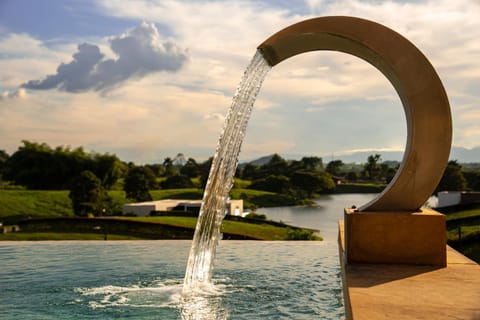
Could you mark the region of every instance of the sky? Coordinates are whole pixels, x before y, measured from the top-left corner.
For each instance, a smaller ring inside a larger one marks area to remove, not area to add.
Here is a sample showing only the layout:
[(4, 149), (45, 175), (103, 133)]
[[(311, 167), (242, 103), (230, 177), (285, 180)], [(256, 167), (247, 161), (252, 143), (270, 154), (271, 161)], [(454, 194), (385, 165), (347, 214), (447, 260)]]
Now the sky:
[[(123, 160), (138, 163), (156, 163), (180, 153), (202, 161), (213, 155), (233, 96), (245, 69), (256, 51), (256, 47), (273, 34), (294, 23), (314, 17), (336, 15), (355, 16), (381, 23), (405, 36), (425, 54), (437, 71), (445, 87), (451, 105), (453, 122), (453, 146), (465, 148), (480, 148), (480, 0), (417, 0), (413, 1), (351, 0), (259, 1), (147, 0), (126, 1), (114, 0), (0, 0), (0, 148), (11, 154), (26, 140), (57, 146), (83, 147), (88, 151), (116, 154)], [(275, 153), (288, 157), (320, 156), (327, 160), (359, 151), (404, 151), (406, 139), (406, 120), (400, 99), (387, 79), (371, 65), (353, 56), (337, 52), (318, 51), (295, 56), (277, 65), (268, 73), (254, 107), (240, 155), (241, 161)]]

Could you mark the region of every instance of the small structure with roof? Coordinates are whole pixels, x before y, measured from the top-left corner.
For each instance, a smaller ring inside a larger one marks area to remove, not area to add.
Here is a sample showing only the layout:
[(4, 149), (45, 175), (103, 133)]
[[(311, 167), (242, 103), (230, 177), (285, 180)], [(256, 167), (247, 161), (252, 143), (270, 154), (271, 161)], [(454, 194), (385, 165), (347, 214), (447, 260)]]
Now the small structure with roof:
[[(177, 212), (181, 211), (188, 212), (199, 212), (201, 206), (202, 200), (171, 199), (167, 199), (163, 200), (135, 203), (131, 203), (123, 205), (122, 212), (124, 214), (133, 214), (137, 216), (148, 216), (152, 212), (157, 212), (155, 211), (164, 212), (173, 211)], [(226, 209), (228, 214), (236, 216), (243, 216), (243, 200), (228, 200)]]

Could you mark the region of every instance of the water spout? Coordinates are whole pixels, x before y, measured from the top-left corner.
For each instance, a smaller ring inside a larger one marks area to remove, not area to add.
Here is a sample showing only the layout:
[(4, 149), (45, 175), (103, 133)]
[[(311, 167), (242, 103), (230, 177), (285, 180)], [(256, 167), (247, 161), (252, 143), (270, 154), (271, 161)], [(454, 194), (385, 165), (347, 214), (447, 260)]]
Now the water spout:
[(211, 278), (217, 243), (221, 237), (220, 227), (226, 212), (226, 203), (230, 189), (233, 185), (233, 179), (238, 162), (238, 157), (254, 102), (266, 75), (271, 68), (260, 52), (257, 52), (245, 72), (241, 82), (233, 98), (213, 159), (203, 198), (185, 274), (183, 292), (186, 294), (211, 287)]

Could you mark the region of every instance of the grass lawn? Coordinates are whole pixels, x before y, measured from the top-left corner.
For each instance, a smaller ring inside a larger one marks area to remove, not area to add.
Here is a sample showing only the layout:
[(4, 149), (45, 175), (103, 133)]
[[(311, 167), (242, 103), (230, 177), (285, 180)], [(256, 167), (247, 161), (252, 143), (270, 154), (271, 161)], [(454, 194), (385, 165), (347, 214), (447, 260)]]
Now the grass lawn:
[(234, 178), (234, 188), (245, 189), (251, 184), (251, 181), (249, 180), (245, 180), (238, 178)]
[(447, 214), (446, 216), (447, 226), (447, 240), (452, 240), (454, 241), (459, 239), (459, 235), (460, 233), (462, 238), (468, 237), (475, 234), (480, 234), (480, 208), (474, 208), (470, 209), (467, 209)]
[[(42, 217), (73, 216), (73, 212), (68, 190), (35, 190), (13, 189), (0, 189), (0, 220), (7, 224), (30, 217)], [(231, 192), (231, 199), (244, 199), (244, 208), (250, 208), (278, 205), (291, 205), (291, 203), (285, 203), (284, 196), (269, 192), (239, 188), (233, 188)], [(203, 189), (197, 188), (186, 188), (180, 189), (150, 190), (153, 200), (172, 199), (202, 199), (203, 195)], [(125, 192), (121, 190), (109, 190), (108, 193), (112, 200), (114, 214), (120, 214), (123, 205), (132, 201), (125, 198)], [(238, 186), (246, 187), (250, 181), (238, 180)]]
[(159, 216), (155, 217), (120, 217), (117, 219), (136, 221), (154, 223), (158, 223), (173, 226), (184, 227), (188, 228), (195, 229), (196, 225), (197, 218), (190, 217), (164, 216)]
[(234, 221), (229, 221), (223, 220), (221, 228), (222, 232), (236, 234), (240, 234), (255, 238), (261, 236), (261, 240), (288, 240), (288, 229), (265, 224), (257, 225), (259, 224), (250, 224), (242, 223)]
[(447, 240), (451, 246), (458, 250), (468, 257), (480, 263), (480, 207), (476, 205), (468, 209), (462, 209), (458, 211), (446, 214), (447, 230)]
[[(0, 189), (0, 221), (5, 225), (12, 225), (28, 218), (57, 217), (73, 217), (73, 212), (68, 190), (50, 191), (42, 190)], [(292, 232), (292, 229), (266, 224), (256, 224), (234, 221), (224, 221), (222, 225), (222, 232), (234, 235), (243, 236), (261, 240), (286, 240), (299, 239), (300, 233)], [(244, 207), (292, 205), (291, 200), (282, 195), (270, 192), (247, 189), (233, 188), (231, 194), (232, 199), (244, 199)], [(88, 240), (90, 236), (96, 239), (103, 239), (102, 235), (75, 234), (74, 230), (70, 233), (63, 233), (63, 228), (56, 233), (36, 233), (37, 230), (31, 230), (30, 235), (23, 232), (4, 235), (0, 235), (0, 240), (12, 240), (16, 237), (26, 240), (43, 240), (47, 239), (56, 240), (70, 240), (83, 239)], [(120, 218), (135, 221), (141, 221), (191, 229), (195, 229), (197, 218), (164, 216), (159, 217), (124, 217)], [(154, 200), (173, 198), (180, 199), (201, 199), (203, 195), (203, 190), (198, 188), (189, 188), (187, 189), (177, 189), (155, 190), (150, 191)], [(110, 190), (108, 192), (116, 209), (113, 211), (119, 213), (123, 204), (130, 202), (125, 197), (125, 192), (121, 190)], [(238, 180), (238, 186), (248, 186), (248, 181)]]
[(0, 219), (6, 217), (17, 216), (32, 217), (49, 215), (52, 216), (72, 216), (73, 212), (71, 206), (71, 201), (68, 195), (69, 192), (64, 190), (60, 191), (16, 190), (0, 190)]
[(465, 238), (476, 234), (480, 234), (480, 225), (471, 225), (469, 226), (461, 226), (453, 228), (447, 228), (447, 240), (450, 241), (454, 241), (459, 240), (459, 235), (461, 239), (462, 238)]
[[(265, 224), (254, 224), (235, 221), (223, 220), (221, 228), (221, 232), (238, 235), (242, 235), (261, 240), (288, 240), (290, 228), (281, 227)], [(158, 216), (160, 217), (138, 217), (134, 218), (126, 217), (121, 217), (121, 219), (154, 223), (160, 223), (166, 225), (190, 228), (194, 229), (196, 226), (197, 218), (189, 217)], [(318, 236), (317, 240), (322, 240), (322, 238)]]
[(459, 211), (452, 213), (450, 213), (446, 215), (446, 219), (447, 221), (465, 218), (472, 217), (480, 216), (480, 208), (476, 208), (472, 209), (468, 209)]
[(150, 193), (153, 199), (154, 200), (169, 199), (202, 199), (203, 193), (203, 189), (197, 188), (184, 188), (182, 189), (168, 189), (150, 190)]
[[(105, 240), (103, 234), (75, 233), (44, 232), (31, 233), (18, 232), (14, 233), (0, 234), (0, 241), (48, 241), (46, 240), (54, 241), (77, 240)], [(108, 234), (107, 239), (110, 240), (144, 240), (141, 238), (130, 236), (118, 235), (112, 234)]]

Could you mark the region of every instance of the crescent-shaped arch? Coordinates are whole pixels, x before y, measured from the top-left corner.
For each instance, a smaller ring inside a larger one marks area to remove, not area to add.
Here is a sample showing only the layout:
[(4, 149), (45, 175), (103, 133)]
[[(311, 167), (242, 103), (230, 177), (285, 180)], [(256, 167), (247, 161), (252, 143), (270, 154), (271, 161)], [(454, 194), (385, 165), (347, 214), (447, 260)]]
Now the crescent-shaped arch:
[(441, 81), (433, 67), (424, 55), (408, 40), (396, 32), (380, 24), (360, 18), (340, 16), (331, 16), (306, 20), (290, 26), (273, 35), (258, 47), (267, 62), (273, 66), (294, 55), (317, 50), (329, 50), (347, 53), (363, 59), (381, 71), (392, 84), (399, 96), (403, 105), (407, 122), (407, 141), (402, 163), (394, 178), (381, 194), (370, 202), (360, 207), (359, 211), (382, 211), (393, 212), (418, 210), (434, 191), (442, 176), (449, 157), (452, 135), (452, 126), (450, 108), (447, 96)]

